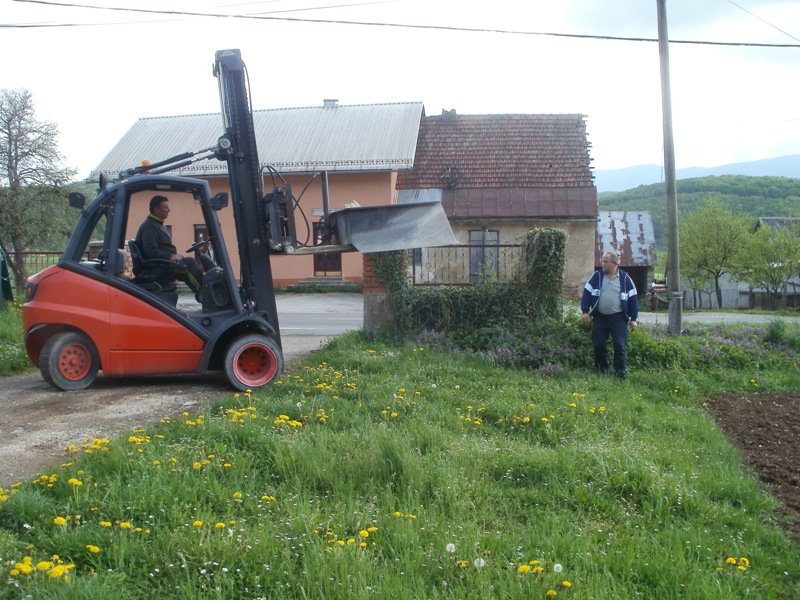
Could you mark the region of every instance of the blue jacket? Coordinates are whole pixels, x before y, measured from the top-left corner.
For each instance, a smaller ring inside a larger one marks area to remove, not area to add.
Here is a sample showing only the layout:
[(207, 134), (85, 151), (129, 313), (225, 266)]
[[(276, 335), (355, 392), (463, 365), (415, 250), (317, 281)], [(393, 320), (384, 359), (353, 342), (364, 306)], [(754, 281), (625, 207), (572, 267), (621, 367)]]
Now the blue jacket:
[[(636, 288), (630, 276), (623, 270), (619, 268), (620, 290), (622, 311), (627, 320), (638, 320), (638, 297)], [(592, 313), (596, 307), (599, 300), (600, 290), (605, 275), (601, 268), (593, 273), (585, 285), (581, 301), (581, 309), (582, 313)]]

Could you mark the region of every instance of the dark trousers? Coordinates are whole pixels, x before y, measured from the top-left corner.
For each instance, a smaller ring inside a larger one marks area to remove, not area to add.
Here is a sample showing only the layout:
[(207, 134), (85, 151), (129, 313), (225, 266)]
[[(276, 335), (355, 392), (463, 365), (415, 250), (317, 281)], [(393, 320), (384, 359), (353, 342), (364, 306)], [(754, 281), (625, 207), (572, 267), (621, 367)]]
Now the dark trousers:
[(203, 274), (196, 260), (190, 257), (184, 257), (181, 262), (176, 262), (174, 267), (168, 268), (168, 273), (177, 279), (186, 283), (198, 298), (198, 302), (201, 299)]
[(626, 374), (626, 347), (628, 331), (628, 322), (623, 312), (608, 315), (593, 313), (592, 337), (595, 365), (599, 371), (605, 373), (609, 372), (608, 350), (607, 343), (610, 334), (614, 350), (613, 361), (614, 371), (618, 377), (624, 378)]

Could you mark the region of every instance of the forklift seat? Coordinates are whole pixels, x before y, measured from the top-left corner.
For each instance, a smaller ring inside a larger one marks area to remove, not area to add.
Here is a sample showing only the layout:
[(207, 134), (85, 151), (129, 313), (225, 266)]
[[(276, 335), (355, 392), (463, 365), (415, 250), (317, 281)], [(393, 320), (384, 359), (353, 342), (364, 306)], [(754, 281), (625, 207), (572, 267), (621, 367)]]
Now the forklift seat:
[(174, 276), (166, 272), (165, 268), (173, 266), (173, 262), (167, 259), (144, 259), (140, 248), (134, 239), (126, 241), (131, 255), (134, 278), (133, 282), (140, 287), (160, 297), (166, 302), (176, 307), (178, 298), (177, 287)]

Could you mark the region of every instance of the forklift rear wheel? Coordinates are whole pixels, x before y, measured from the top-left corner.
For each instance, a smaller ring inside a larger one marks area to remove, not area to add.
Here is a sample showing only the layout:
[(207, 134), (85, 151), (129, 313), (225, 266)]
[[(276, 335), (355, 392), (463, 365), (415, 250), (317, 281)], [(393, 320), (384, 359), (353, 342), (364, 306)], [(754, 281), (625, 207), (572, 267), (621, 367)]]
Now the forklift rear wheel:
[(240, 391), (246, 391), (264, 386), (280, 376), (283, 370), (283, 356), (280, 348), (276, 342), (267, 336), (258, 334), (249, 334), (236, 338), (226, 351), (224, 366), (226, 376), (233, 387)]
[(82, 390), (90, 386), (94, 381), (99, 369), (99, 356), (92, 342), (83, 334), (76, 332), (63, 332), (50, 337), (43, 346), (39, 359), (40, 371), (45, 381), (51, 385), (66, 391)]

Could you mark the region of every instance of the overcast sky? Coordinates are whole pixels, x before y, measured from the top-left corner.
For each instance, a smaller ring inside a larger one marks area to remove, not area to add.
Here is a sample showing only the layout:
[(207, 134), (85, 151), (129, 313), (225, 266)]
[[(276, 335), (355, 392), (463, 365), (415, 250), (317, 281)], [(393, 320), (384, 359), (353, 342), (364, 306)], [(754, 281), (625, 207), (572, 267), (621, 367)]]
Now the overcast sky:
[[(138, 118), (219, 112), (218, 88), (210, 70), (216, 49), (239, 48), (248, 69), (254, 109), (318, 106), (328, 97), (346, 104), (422, 101), (429, 116), (454, 108), (459, 114), (578, 113), (586, 115), (593, 167), (604, 170), (642, 164), (663, 164), (663, 133), (658, 45), (654, 42), (533, 35), (539, 33), (657, 39), (657, 0), (265, 0), (79, 0), (75, 3), (0, 0), (0, 89), (26, 88), (33, 93), (38, 118), (56, 123), (65, 164), (86, 178)], [(800, 1), (790, 0), (667, 0), (676, 167), (710, 166), (800, 153)], [(794, 47), (732, 46), (678, 43), (674, 40), (782, 45)], [(81, 7), (81, 1), (97, 6), (164, 11), (160, 14)], [(151, 162), (164, 158), (154, 147)], [(272, 17), (251, 20), (230, 15)], [(391, 27), (386, 23), (429, 27)], [(349, 24), (344, 21), (385, 25)]]

